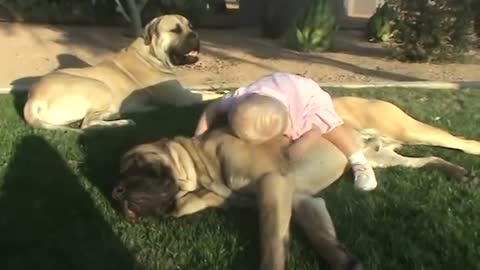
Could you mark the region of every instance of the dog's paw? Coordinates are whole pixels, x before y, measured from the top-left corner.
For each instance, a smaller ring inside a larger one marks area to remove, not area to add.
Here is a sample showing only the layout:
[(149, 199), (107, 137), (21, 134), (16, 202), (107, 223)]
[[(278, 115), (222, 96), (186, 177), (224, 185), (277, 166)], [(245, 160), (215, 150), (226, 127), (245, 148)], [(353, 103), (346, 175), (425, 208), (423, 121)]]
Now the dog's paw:
[(192, 214), (202, 210), (208, 207), (205, 201), (195, 196), (189, 196), (187, 195), (177, 199), (176, 204), (175, 210), (171, 214), (172, 216), (177, 218), (183, 216)]
[(480, 176), (478, 176), (474, 171), (470, 171), (464, 176), (465, 180), (463, 181), (471, 185), (479, 185), (480, 183)]
[(346, 260), (335, 267), (333, 267), (333, 269), (344, 270), (362, 270), (364, 269), (363, 265), (359, 259), (354, 255), (342, 244), (341, 244), (337, 247), (345, 254), (346, 258)]
[(475, 140), (469, 140), (467, 141), (468, 147), (462, 151), (464, 151), (464, 152), (475, 155), (480, 155), (480, 142)]
[(82, 129), (87, 130), (97, 130), (109, 128), (122, 127), (131, 126), (135, 126), (136, 124), (133, 120), (129, 119), (122, 119), (120, 120), (107, 121), (101, 120), (92, 121), (87, 124), (82, 125)]
[(463, 184), (476, 185), (480, 184), (480, 178), (476, 172), (468, 170), (462, 167), (460, 167), (452, 176), (453, 180), (459, 183)]
[(124, 126), (134, 126), (136, 125), (135, 121), (134, 121), (130, 119), (121, 119), (123, 120), (118, 120), (106, 122), (111, 126), (121, 127)]

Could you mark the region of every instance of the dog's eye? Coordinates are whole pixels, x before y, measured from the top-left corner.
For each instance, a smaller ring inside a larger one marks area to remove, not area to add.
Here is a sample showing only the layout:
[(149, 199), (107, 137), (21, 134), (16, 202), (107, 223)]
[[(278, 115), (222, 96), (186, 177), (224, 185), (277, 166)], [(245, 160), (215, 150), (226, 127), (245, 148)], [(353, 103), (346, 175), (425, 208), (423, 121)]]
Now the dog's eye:
[(182, 29), (180, 25), (178, 23), (175, 28), (169, 31), (177, 34), (180, 34), (182, 31)]

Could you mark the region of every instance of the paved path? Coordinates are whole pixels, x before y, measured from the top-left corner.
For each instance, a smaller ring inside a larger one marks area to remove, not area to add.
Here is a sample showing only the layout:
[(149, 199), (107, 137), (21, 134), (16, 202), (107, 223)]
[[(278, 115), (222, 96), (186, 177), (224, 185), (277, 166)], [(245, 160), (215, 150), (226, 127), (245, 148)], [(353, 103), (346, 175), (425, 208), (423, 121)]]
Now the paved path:
[[(339, 34), (336, 43), (337, 52), (310, 54), (299, 54), (283, 49), (276, 43), (260, 39), (255, 31), (247, 30), (199, 30), (202, 41), (201, 60), (197, 65), (179, 69), (177, 73), (181, 82), (187, 86), (225, 83), (229, 84), (247, 82), (274, 71), (287, 71), (304, 74), (321, 82), (347, 83), (358, 82), (400, 81), (437, 81), (480, 80), (480, 64), (448, 64), (444, 65), (426, 64), (409, 64), (387, 59), (389, 50), (378, 45), (365, 42), (358, 33), (346, 32)], [(27, 84), (44, 74), (59, 67), (71, 67), (97, 63), (128, 44), (132, 41), (123, 35), (123, 29), (102, 27), (74, 27), (9, 23), (0, 23), (0, 58), (3, 64), (0, 68), (0, 87), (18, 84)]]

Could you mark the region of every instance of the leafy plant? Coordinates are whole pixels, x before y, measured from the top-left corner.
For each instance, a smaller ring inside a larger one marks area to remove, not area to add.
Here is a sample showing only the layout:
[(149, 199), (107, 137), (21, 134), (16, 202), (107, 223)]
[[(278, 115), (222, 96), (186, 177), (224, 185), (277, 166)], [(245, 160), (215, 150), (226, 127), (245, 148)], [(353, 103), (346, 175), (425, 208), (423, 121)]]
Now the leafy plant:
[[(474, 25), (477, 35), (480, 35), (480, 0), (474, 0), (473, 4), (472, 2), (472, 7), (474, 19)], [(478, 47), (480, 47), (480, 42), (477, 42)]]
[(396, 54), (397, 58), (403, 61), (431, 62), (450, 61), (461, 59), (475, 46), (477, 46), (477, 38), (474, 27), (472, 4), (470, 0), (438, 0), (434, 1), (430, 0), (397, 0), (396, 3), (399, 13), (397, 26), (399, 39), (402, 41)]
[(336, 19), (331, 4), (330, 0), (310, 0), (310, 1), (306, 8), (299, 15), (287, 35), (286, 46), (291, 49), (304, 52), (315, 50), (319, 50), (323, 51), (331, 48), (333, 43), (334, 36), (337, 28)]
[(376, 11), (369, 19), (367, 23), (366, 30), (366, 36), (369, 41), (376, 42), (385, 42), (391, 40), (394, 36), (396, 32), (395, 24), (397, 16), (396, 12), (392, 6), (387, 3), (389, 2), (384, 2), (381, 6), (377, 7)]

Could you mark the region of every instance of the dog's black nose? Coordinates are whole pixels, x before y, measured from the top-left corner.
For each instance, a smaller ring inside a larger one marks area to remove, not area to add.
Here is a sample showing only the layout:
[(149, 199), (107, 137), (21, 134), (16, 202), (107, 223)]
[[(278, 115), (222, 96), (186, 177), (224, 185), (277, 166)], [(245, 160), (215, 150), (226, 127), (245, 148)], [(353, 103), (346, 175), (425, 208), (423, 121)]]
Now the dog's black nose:
[(193, 32), (189, 32), (187, 36), (187, 38), (192, 39), (198, 39), (199, 35), (198, 37), (198, 33), (191, 31)]
[(119, 185), (114, 188), (112, 192), (112, 196), (115, 200), (119, 200), (123, 199), (123, 196), (125, 192), (125, 187), (123, 185)]

